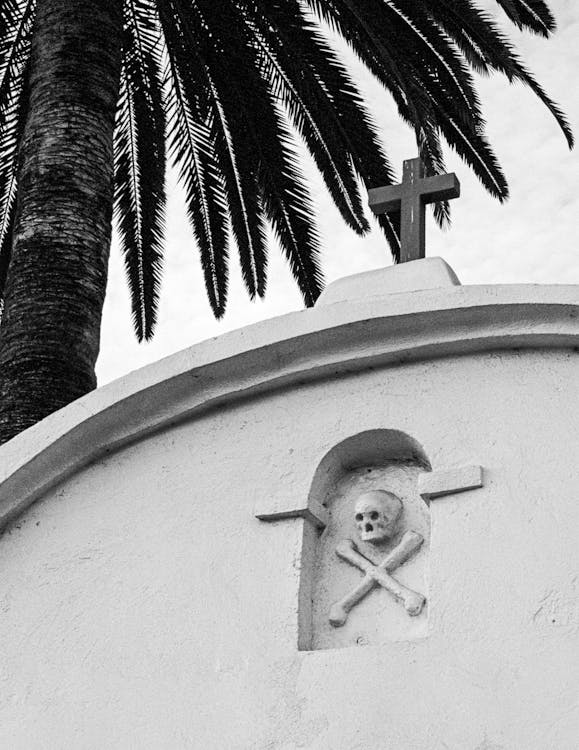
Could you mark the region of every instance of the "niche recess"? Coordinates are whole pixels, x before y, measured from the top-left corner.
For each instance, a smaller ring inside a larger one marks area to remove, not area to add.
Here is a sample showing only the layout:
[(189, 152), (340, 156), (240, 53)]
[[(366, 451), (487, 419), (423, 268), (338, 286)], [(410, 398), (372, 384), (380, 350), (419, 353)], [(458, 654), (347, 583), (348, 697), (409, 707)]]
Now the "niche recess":
[[(376, 429), (351, 436), (335, 446), (324, 456), (315, 473), (309, 497), (323, 504), (329, 510), (329, 524), (320, 536), (316, 536), (303, 548), (307, 563), (301, 570), (309, 570), (302, 592), (302, 601), (311, 616), (301, 618), (300, 647), (307, 650), (325, 649), (359, 645), (375, 645), (424, 637), (428, 629), (428, 562), (430, 539), (430, 515), (428, 507), (418, 494), (417, 481), (419, 473), (432, 470), (428, 459), (418, 442), (403, 432), (390, 429)], [(354, 517), (354, 505), (360, 493), (376, 489), (386, 489), (397, 495), (403, 501), (403, 511), (396, 535), (384, 549), (373, 550), (373, 563), (378, 563), (409, 529), (424, 536), (424, 542), (418, 553), (391, 574), (401, 583), (425, 596), (427, 603), (421, 614), (411, 618), (401, 604), (382, 588), (377, 587), (365, 596), (351, 611), (345, 624), (336, 628), (329, 623), (329, 610), (334, 603), (357, 587), (364, 575), (361, 571), (338, 558), (335, 550), (338, 543), (347, 537), (357, 541)]]

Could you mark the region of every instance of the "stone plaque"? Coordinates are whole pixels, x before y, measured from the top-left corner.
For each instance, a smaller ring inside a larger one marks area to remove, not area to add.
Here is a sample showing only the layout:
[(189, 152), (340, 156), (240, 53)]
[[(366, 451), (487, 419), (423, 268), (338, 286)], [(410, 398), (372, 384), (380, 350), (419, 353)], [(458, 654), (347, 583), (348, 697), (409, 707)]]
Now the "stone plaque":
[(430, 515), (428, 507), (418, 493), (418, 477), (424, 468), (409, 459), (352, 469), (338, 480), (331, 497), (327, 500), (329, 519), (327, 527), (318, 540), (314, 574), (312, 624), (312, 649), (363, 645), (377, 645), (394, 641), (415, 639), (426, 635), (428, 626), (428, 596), (427, 563), (430, 535)]

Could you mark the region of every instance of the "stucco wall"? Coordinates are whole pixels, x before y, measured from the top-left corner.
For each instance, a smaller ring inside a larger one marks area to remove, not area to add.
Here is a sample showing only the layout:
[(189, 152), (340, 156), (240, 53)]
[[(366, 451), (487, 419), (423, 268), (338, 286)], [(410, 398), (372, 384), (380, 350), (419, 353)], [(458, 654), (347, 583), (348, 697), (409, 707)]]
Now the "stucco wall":
[[(313, 379), (285, 378), (265, 392), (222, 400), (195, 414), (178, 402), (164, 424), (126, 444), (96, 452), (88, 464), (61, 456), (62, 479), (43, 489), (43, 478), (29, 473), (31, 441), (42, 441), (46, 425), (2, 450), (13, 468), (2, 480), (12, 495), (3, 502), (11, 521), (0, 542), (0, 651), (1, 657), (0, 746), (16, 750), (43, 748), (227, 748), (233, 750), (368, 750), (377, 749), (576, 750), (579, 733), (579, 604), (579, 505), (577, 501), (579, 370), (577, 351), (569, 345), (551, 346), (545, 337), (542, 346), (481, 346), (393, 361), (325, 371)], [(428, 629), (421, 637), (336, 649), (298, 650), (299, 576), (312, 573), (300, 552), (313, 527), (299, 517), (265, 524), (254, 515), (271, 504), (304, 502), (320, 461), (337, 443), (364, 430), (399, 429), (420, 444), (434, 469), (480, 463), (484, 470), (484, 487), (432, 501), (428, 580)], [(89, 420), (105, 410), (111, 426), (128, 414), (96, 393), (85, 404)], [(65, 438), (73, 410), (50, 427)], [(311, 311), (311, 330), (324, 330), (322, 313)], [(142, 399), (142, 423), (159, 404)], [(157, 386), (161, 395), (175, 360)], [(428, 294), (412, 304), (426, 310)], [(166, 385), (166, 413), (174, 391)], [(457, 289), (456, 303), (470, 294)], [(26, 496), (40, 498), (27, 509)]]

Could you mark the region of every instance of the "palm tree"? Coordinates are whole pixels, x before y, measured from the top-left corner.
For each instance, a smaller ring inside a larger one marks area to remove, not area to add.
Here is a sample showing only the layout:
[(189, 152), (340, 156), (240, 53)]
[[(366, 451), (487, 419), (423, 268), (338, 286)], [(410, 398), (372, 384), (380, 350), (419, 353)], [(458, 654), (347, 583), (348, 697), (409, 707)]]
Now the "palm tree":
[[(153, 335), (162, 268), (166, 146), (184, 185), (187, 210), (201, 258), (208, 298), (216, 317), (226, 310), (230, 232), (235, 241), (245, 285), (251, 298), (266, 293), (267, 225), (273, 228), (307, 305), (313, 305), (322, 288), (318, 241), (311, 200), (296, 151), (296, 137), (304, 141), (346, 223), (359, 234), (368, 230), (361, 188), (389, 184), (394, 177), (375, 128), (351, 75), (328, 41), (324, 26), (340, 34), (394, 98), (401, 118), (415, 129), (418, 148), (430, 174), (444, 170), (442, 138), (469, 164), (487, 190), (502, 201), (507, 197), (507, 182), (488, 142), (472, 75), (496, 71), (528, 85), (553, 114), (571, 146), (573, 137), (563, 116), (521, 63), (508, 40), (473, 0), (131, 0), (3, 0), (0, 4), (0, 298), (3, 308), (0, 342), (0, 443), (95, 387), (94, 365), (96, 361), (114, 207), (131, 292), (134, 327), (140, 341)], [(543, 0), (496, 0), (515, 25), (548, 37), (555, 21)], [(380, 223), (396, 260), (399, 250), (397, 220), (381, 216)], [(434, 212), (441, 223), (448, 217), (444, 203)]]

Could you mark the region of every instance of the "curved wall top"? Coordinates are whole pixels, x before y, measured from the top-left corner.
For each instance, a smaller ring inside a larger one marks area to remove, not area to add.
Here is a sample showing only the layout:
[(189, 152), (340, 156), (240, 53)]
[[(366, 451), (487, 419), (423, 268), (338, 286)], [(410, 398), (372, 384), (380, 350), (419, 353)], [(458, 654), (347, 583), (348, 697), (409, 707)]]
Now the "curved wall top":
[[(0, 529), (4, 527), (54, 484), (90, 461), (155, 432), (206, 410), (289, 385), (388, 364), (508, 349), (579, 349), (579, 292), (576, 286), (501, 285), (497, 286), (459, 286), (450, 275), (444, 286), (413, 291), (399, 291), (380, 297), (380, 285), (373, 290), (362, 283), (364, 298), (335, 302), (327, 292), (316, 308), (285, 315), (210, 339), (135, 372), (93, 392), (52, 415), (0, 448)], [(344, 296), (341, 282), (338, 297)]]

